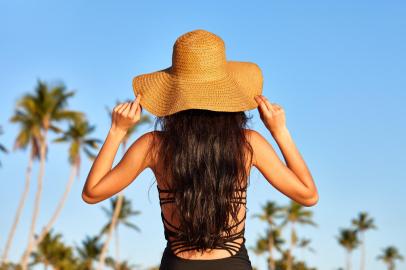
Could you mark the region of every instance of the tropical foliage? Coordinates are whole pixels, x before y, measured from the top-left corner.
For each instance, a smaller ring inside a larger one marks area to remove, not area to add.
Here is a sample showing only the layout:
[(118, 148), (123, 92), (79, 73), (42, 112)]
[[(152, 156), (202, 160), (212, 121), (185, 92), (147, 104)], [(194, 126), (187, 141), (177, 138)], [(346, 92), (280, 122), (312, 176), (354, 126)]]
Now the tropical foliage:
[(394, 270), (395, 268), (395, 264), (396, 260), (400, 260), (403, 261), (404, 257), (401, 255), (400, 254), (396, 247), (392, 246), (388, 246), (382, 250), (382, 254), (378, 256), (377, 255), (377, 259), (383, 261), (386, 265), (388, 270)]

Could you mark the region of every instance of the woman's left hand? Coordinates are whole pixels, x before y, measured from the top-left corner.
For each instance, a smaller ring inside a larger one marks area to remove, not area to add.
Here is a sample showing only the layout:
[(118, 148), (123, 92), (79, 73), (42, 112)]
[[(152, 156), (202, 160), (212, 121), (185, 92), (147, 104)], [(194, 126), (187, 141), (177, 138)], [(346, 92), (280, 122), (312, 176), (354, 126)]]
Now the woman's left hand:
[(127, 102), (118, 104), (113, 110), (112, 115), (112, 121), (111, 130), (117, 132), (123, 133), (127, 133), (128, 129), (134, 125), (140, 120), (141, 116), (142, 108), (140, 104), (141, 94), (138, 94), (135, 100), (131, 102)]

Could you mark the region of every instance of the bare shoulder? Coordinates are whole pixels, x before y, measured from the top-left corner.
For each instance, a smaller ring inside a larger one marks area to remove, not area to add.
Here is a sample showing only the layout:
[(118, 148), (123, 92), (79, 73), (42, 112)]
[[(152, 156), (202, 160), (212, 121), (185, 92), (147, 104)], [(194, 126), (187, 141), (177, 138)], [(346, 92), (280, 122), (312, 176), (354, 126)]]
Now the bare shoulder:
[(147, 137), (146, 142), (148, 149), (148, 161), (149, 167), (153, 170), (155, 170), (157, 162), (156, 158), (156, 153), (157, 149), (156, 146), (158, 146), (160, 138), (161, 133), (162, 132), (158, 130), (154, 130), (143, 134)]
[(261, 152), (261, 149), (272, 147), (271, 145), (262, 134), (255, 130), (251, 129), (245, 129), (246, 134), (248, 142), (249, 142), (253, 150), (253, 166), (258, 167), (258, 160), (259, 152)]
[(151, 151), (150, 151), (153, 144), (154, 139), (156, 136), (156, 132), (154, 131), (150, 131), (143, 134), (135, 140), (131, 146), (129, 147), (128, 152), (129, 155), (134, 156), (131, 158), (137, 158), (137, 156), (143, 156), (144, 158), (143, 162), (145, 162), (145, 167), (149, 167), (153, 166), (153, 155), (151, 155)]
[(155, 131), (151, 131), (147, 132), (140, 136), (138, 140), (140, 140), (140, 143), (144, 145), (145, 146), (151, 146), (149, 145), (153, 142), (152, 141), (156, 135)]
[(251, 129), (246, 129), (247, 137), (250, 143), (253, 143), (254, 145), (263, 144), (266, 140), (258, 131)]
[(251, 166), (256, 166), (256, 159), (255, 157), (257, 136), (256, 133), (258, 133), (254, 130), (250, 129), (246, 129), (244, 130), (245, 132), (246, 138), (249, 143), (251, 146), (253, 151), (252, 162)]

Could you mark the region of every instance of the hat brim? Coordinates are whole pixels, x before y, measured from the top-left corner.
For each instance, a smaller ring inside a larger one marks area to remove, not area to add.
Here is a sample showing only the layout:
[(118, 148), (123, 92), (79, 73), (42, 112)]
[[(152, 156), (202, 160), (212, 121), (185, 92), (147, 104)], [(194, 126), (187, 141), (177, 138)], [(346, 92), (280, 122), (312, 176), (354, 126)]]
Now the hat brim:
[(226, 63), (227, 74), (224, 78), (212, 81), (198, 82), (183, 79), (178, 77), (171, 73), (171, 67), (162, 70), (140, 75), (134, 77), (132, 81), (133, 90), (135, 95), (142, 94), (140, 102), (141, 106), (152, 114), (160, 117), (169, 115), (183, 110), (192, 109), (204, 109), (216, 111), (222, 111), (233, 112), (250, 110), (259, 107), (254, 98), (257, 95), (262, 94), (263, 84), (263, 79), (262, 72), (258, 65), (252, 62), (228, 61)]

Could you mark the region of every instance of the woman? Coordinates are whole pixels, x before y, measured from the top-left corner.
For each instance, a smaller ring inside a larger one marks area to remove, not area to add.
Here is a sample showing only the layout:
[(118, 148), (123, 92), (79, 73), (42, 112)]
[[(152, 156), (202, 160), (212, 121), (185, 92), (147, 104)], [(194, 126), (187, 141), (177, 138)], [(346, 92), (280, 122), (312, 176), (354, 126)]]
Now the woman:
[[(277, 104), (269, 102), (262, 94), (262, 72), (256, 64), (249, 62), (226, 61), (224, 43), (219, 36), (204, 30), (195, 30), (180, 36), (174, 44), (171, 67), (158, 71), (133, 77), (133, 87), (136, 97), (134, 101), (117, 105), (112, 112), (112, 124), (106, 139), (90, 171), (83, 189), (82, 198), (88, 203), (98, 203), (116, 194), (130, 184), (144, 169), (149, 168), (153, 171), (157, 181), (162, 219), (167, 244), (162, 257), (160, 270), (207, 269), (252, 269), (245, 244), (246, 190), (249, 183), (250, 170), (254, 165), (270, 184), (288, 197), (305, 206), (312, 206), (318, 202), (318, 193), (310, 172), (296, 147), (287, 127), (283, 108)], [(128, 129), (138, 122), (143, 108), (157, 116), (154, 131), (145, 133), (133, 143), (119, 163), (112, 170), (112, 164), (119, 146)], [(261, 119), (279, 146), (287, 165), (280, 160), (270, 143), (259, 132), (247, 128), (248, 118), (244, 111), (257, 108)], [(159, 122), (161, 129), (156, 129)]]

